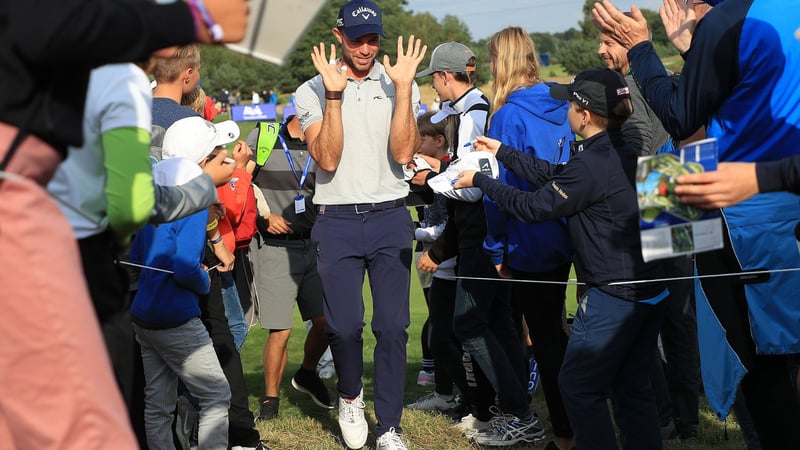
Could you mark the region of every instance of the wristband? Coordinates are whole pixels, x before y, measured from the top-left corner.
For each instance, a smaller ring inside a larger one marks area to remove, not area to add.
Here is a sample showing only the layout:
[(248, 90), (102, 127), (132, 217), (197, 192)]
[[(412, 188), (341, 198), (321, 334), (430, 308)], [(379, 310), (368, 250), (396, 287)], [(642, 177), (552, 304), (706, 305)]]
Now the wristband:
[(326, 90), (325, 93), (325, 98), (328, 100), (342, 100), (343, 95), (343, 91), (330, 91)]
[(198, 38), (199, 38), (200, 24), (204, 24), (213, 42), (218, 43), (222, 41), (224, 35), (222, 27), (214, 21), (202, 0), (187, 0), (187, 4), (189, 7), (195, 20), (196, 32)]
[(218, 227), (218, 221), (219, 220), (215, 219), (213, 221), (207, 224), (207, 231), (211, 231), (216, 228)]
[(223, 239), (222, 235), (221, 235), (214, 239), (211, 239), (210, 241), (212, 245), (215, 245), (223, 241)]

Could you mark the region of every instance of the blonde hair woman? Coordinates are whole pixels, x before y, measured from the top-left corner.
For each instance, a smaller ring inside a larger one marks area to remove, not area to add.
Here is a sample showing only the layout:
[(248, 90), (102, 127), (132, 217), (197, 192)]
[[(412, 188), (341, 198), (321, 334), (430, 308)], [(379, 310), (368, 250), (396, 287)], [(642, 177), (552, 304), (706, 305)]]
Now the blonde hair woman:
[[(533, 41), (523, 28), (510, 27), (497, 32), (489, 39), (488, 48), (490, 68), (494, 81), (493, 113), (487, 135), (517, 149), (553, 163), (565, 162), (569, 155), (569, 142), (575, 139), (567, 120), (568, 102), (553, 99), (549, 94), (549, 85), (540, 79), (539, 61)], [(529, 329), (554, 434), (554, 441), (547, 445), (547, 449), (571, 449), (574, 445), (573, 433), (568, 420), (558, 386), (558, 375), (566, 347), (567, 337), (562, 326), (566, 284), (512, 283), (512, 296), (516, 325), (521, 328), (523, 316)], [(526, 224), (499, 210), (492, 200), (485, 199), (488, 228), (486, 246), (499, 272), (517, 279), (564, 281), (568, 279), (572, 258), (572, 249), (565, 223), (559, 220), (532, 224)], [(501, 167), (500, 181), (523, 190), (533, 191), (538, 188)]]

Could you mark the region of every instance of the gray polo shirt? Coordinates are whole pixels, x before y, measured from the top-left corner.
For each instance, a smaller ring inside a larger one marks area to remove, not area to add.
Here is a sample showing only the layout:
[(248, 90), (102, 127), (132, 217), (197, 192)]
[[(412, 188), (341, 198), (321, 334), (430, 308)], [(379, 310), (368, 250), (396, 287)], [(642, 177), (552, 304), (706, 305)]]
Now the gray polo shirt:
[(634, 77), (630, 73), (624, 77), (629, 86), (633, 107), (633, 112), (623, 125), (622, 131), (627, 143), (634, 148), (639, 156), (651, 156), (656, 154), (657, 152), (670, 137), (658, 118), (644, 98)]
[[(344, 134), (344, 144), (341, 159), (335, 172), (316, 168), (316, 188), (314, 203), (320, 205), (382, 202), (407, 197), (408, 185), (403, 179), (402, 166), (393, 159), (389, 146), (389, 136), (392, 116), (394, 111), (395, 87), (382, 65), (376, 61), (368, 76), (359, 81), (350, 78), (344, 91), (342, 103), (342, 118)], [(324, 87), (321, 76), (317, 75), (299, 87), (295, 95), (297, 115), (304, 131), (312, 124), (323, 119), (323, 111), (325, 106)], [(418, 113), (420, 97), (418, 88), (415, 82), (412, 86), (412, 104), (414, 116)]]

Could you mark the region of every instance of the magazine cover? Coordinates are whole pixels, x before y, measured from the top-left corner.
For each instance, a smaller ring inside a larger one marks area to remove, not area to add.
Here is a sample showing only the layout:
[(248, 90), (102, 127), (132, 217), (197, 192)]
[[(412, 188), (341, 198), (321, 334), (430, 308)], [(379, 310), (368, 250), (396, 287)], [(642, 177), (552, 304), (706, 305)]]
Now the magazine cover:
[(637, 193), (640, 212), (640, 224), (643, 260), (647, 261), (716, 249), (723, 247), (721, 216), (719, 210), (704, 210), (680, 203), (678, 196), (674, 192), (677, 177), (682, 174), (716, 170), (718, 157), (717, 142), (714, 137), (689, 144), (669, 152), (639, 159), (636, 180)]

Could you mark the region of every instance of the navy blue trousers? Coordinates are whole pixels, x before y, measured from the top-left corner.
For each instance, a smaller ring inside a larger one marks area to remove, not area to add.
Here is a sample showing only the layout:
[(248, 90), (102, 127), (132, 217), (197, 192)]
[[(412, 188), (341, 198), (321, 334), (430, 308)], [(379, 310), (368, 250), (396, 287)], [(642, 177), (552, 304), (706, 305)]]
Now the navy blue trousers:
[(365, 273), (369, 274), (369, 282), (373, 300), (372, 330), (377, 342), (374, 351), (374, 403), (377, 422), (375, 436), (380, 436), (392, 426), (401, 433), (400, 420), (402, 413), (405, 381), (407, 330), (409, 323), (410, 268), (412, 256), (413, 224), (408, 210), (403, 206), (382, 208), (325, 205), (318, 215), (312, 231), (312, 239), (318, 245), (318, 268), (325, 294), (324, 309), (331, 349), (339, 381), (337, 387), (341, 398), (355, 398), (362, 389), (362, 377), (364, 369), (362, 332), (365, 325), (362, 291)]
[(573, 324), (559, 378), (559, 383), (567, 412), (575, 435), (577, 449), (618, 449), (607, 401), (612, 396), (620, 406), (619, 417), (624, 449), (662, 449), (662, 444), (656, 404), (649, 377), (663, 313), (663, 302), (653, 305), (622, 300), (593, 287), (581, 297)]

